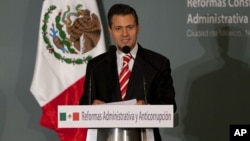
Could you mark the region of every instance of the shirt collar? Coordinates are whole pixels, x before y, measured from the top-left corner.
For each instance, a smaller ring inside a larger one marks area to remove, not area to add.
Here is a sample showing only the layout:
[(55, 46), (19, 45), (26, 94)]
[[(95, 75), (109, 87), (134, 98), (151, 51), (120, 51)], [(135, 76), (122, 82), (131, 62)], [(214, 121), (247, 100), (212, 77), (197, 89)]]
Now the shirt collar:
[[(133, 58), (136, 58), (136, 56), (138, 49), (138, 44), (136, 44), (132, 50), (130, 52)], [(124, 53), (118, 49), (117, 49), (116, 53), (118, 58), (121, 58), (126, 54)]]

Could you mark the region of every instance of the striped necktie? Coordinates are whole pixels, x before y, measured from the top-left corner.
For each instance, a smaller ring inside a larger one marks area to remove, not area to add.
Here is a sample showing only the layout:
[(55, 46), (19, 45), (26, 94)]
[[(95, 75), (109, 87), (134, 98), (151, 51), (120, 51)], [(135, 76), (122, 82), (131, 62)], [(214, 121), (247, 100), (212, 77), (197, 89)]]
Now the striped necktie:
[(130, 75), (129, 65), (128, 65), (131, 58), (131, 55), (129, 54), (125, 54), (127, 55), (123, 56), (123, 65), (119, 76), (119, 80), (120, 86), (121, 96), (122, 100), (125, 100), (126, 93), (129, 79)]

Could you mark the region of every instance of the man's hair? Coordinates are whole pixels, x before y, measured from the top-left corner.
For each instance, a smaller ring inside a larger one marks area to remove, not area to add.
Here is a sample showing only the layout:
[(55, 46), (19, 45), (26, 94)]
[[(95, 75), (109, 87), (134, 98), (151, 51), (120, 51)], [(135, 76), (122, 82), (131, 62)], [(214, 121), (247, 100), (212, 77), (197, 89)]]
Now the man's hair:
[(123, 4), (117, 4), (113, 5), (110, 9), (108, 13), (108, 23), (110, 28), (112, 24), (112, 17), (115, 15), (123, 15), (121, 16), (132, 14), (135, 19), (135, 21), (137, 25), (139, 24), (138, 19), (138, 17), (136, 11), (135, 12), (134, 8), (130, 7), (129, 5)]

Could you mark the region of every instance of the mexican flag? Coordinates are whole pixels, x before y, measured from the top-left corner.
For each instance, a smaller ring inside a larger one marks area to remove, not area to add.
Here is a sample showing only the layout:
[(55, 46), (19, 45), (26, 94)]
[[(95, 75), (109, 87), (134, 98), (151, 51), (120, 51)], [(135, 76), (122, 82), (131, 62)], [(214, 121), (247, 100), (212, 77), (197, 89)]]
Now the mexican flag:
[(41, 107), (43, 111), (41, 119), (41, 125), (56, 131), (61, 141), (86, 141), (87, 129), (81, 128), (82, 129), (75, 128), (69, 129), (57, 128), (57, 122), (58, 118), (57, 111), (57, 105), (79, 105), (79, 100), (84, 90), (83, 88), (87, 62), (92, 58), (100, 54), (105, 52), (105, 46), (103, 29), (96, 0), (44, 0), (41, 14), (37, 52), (37, 56), (33, 78), (30, 90)]

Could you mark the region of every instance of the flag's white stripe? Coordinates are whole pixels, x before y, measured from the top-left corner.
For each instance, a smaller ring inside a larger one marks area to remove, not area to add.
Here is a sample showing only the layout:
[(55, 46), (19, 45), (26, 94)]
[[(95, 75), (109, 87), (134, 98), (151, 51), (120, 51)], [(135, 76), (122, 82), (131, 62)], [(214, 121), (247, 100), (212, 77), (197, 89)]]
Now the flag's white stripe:
[[(67, 8), (67, 6), (75, 7), (77, 2), (78, 3), (82, 4), (85, 8), (89, 9), (97, 15), (98, 15), (100, 22), (101, 22), (97, 5), (96, 4), (96, 0), (75, 0), (64, 2), (56, 0), (45, 0), (43, 3), (43, 7), (41, 16), (40, 21), (38, 44), (36, 64), (33, 78), (30, 90), (38, 102), (41, 107), (56, 97), (73, 84), (84, 76), (86, 72), (86, 64), (82, 65), (69, 65), (56, 59), (46, 48), (47, 45), (43, 42), (41, 27), (42, 29), (44, 16), (48, 9), (48, 6), (53, 5), (57, 5), (57, 12), (53, 14), (57, 14), (63, 8)], [(90, 51), (82, 55), (78, 55), (78, 56), (74, 58), (83, 58), (89, 55), (94, 57), (105, 51), (105, 46), (103, 30), (102, 29), (101, 35), (100, 39), (96, 47)], [(54, 19), (50, 19), (49, 18), (50, 22), (54, 22)], [(103, 28), (101, 23), (101, 28)]]

